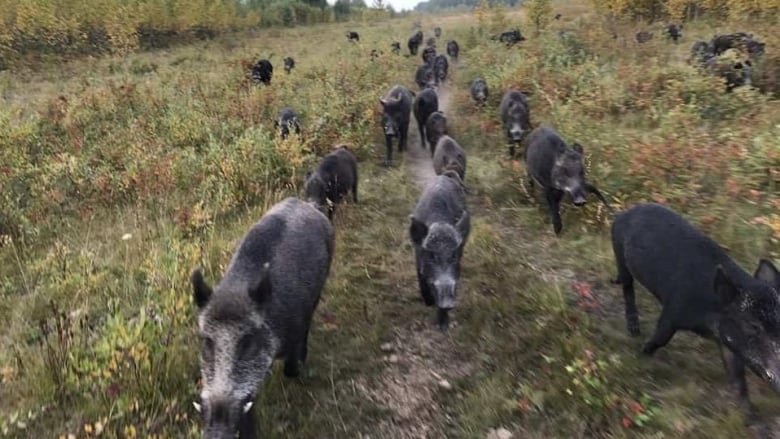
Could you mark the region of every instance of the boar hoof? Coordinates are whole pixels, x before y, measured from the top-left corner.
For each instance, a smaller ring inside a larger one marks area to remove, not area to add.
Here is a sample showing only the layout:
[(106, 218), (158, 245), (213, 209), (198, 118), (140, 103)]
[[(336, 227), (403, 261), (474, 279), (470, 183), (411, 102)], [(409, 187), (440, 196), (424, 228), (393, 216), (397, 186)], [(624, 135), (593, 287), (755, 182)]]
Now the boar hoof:
[(561, 234), (562, 228), (562, 224), (560, 223), (555, 223), (554, 226), (554, 231), (556, 235), (557, 236), (559, 236)]
[(439, 308), (437, 316), (437, 325), (440, 330), (444, 332), (448, 330), (449, 324), (449, 315), (448, 310), (440, 309)]
[(640, 335), (640, 328), (638, 323), (629, 323), (627, 326), (628, 331), (631, 337), (636, 337)]

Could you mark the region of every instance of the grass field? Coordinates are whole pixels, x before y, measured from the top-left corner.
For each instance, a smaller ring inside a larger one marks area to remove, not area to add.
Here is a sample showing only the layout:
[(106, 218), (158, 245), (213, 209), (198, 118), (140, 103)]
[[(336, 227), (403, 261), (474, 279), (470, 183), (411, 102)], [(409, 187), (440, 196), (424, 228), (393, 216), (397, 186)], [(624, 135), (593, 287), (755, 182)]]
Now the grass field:
[[(518, 438), (720, 438), (767, 437), (780, 428), (780, 399), (753, 375), (748, 380), (761, 417), (747, 426), (731, 395), (715, 344), (681, 333), (652, 359), (638, 357), (639, 346), (654, 326), (659, 307), (646, 291), (638, 292), (643, 337), (632, 340), (624, 329), (622, 293), (608, 282), (614, 274), (608, 215), (593, 199), (584, 209), (564, 208), (562, 236), (554, 236), (542, 195), (527, 188), (523, 163), (508, 161), (497, 110), (502, 91), (515, 86), (530, 93), (532, 122), (551, 124), (568, 140), (584, 144), (590, 179), (621, 209), (645, 200), (667, 202), (720, 242), (750, 272), (761, 256), (780, 260), (780, 102), (753, 88), (723, 94), (723, 84), (686, 64), (691, 43), (714, 33), (749, 29), (767, 41), (767, 58), (776, 60), (780, 34), (772, 23), (690, 23), (679, 46), (659, 38), (638, 47), (632, 33), (650, 26), (601, 22), (585, 4), (556, 4), (564, 18), (536, 37), (526, 28), (522, 11), (417, 17), (376, 23), (326, 25), (223, 36), (205, 43), (118, 58), (80, 59), (41, 70), (0, 73), (0, 232), (0, 322), (0, 437), (198, 437), (198, 416), (190, 403), (198, 392), (198, 342), (188, 280), (191, 269), (201, 264), (210, 283), (219, 280), (240, 237), (275, 201), (301, 192), (303, 176), (331, 146), (346, 142), (359, 153), (361, 203), (340, 206), (335, 217), (336, 253), (323, 299), (315, 315), (308, 362), (299, 380), (284, 379), (279, 363), (260, 393), (258, 430), (267, 438), (484, 438), (492, 428), (506, 428)], [(413, 124), (410, 149), (394, 168), (384, 168), (378, 99), (395, 83), (414, 89), (413, 74), (419, 59), (390, 54), (390, 41), (407, 39), (418, 19), (427, 33), (440, 24), (443, 40), (457, 38), (462, 51), (439, 95), (454, 137), (467, 149), (472, 234), (465, 250), (459, 300), (452, 328), (445, 334), (434, 328), (432, 312), (419, 301), (407, 225), (422, 184), (432, 171)], [(304, 141), (275, 139), (272, 120), (284, 105), (298, 110), (304, 125)], [(269, 54), (276, 70), (271, 87), (250, 86), (245, 79), (244, 63)], [(519, 48), (506, 48), (488, 40), (495, 31), (516, 24), (529, 36)], [(468, 93), (468, 82), (481, 75), (492, 92), (486, 108), (474, 107)], [(281, 68), (283, 56), (295, 56), (298, 66), (288, 77)], [(360, 31), (361, 43), (352, 45), (343, 38), (345, 29)], [(368, 60), (372, 48), (385, 51), (375, 63)]]

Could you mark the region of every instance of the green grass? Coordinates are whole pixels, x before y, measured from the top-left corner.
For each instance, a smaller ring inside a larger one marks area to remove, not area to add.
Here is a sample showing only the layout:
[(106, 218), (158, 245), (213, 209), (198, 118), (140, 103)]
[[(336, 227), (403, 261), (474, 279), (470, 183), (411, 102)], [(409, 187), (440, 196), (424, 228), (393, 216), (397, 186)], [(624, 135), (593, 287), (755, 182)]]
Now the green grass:
[[(337, 240), (330, 278), (314, 320), (309, 359), (300, 379), (286, 380), (277, 366), (260, 393), (258, 429), (268, 438), (484, 438), (490, 429), (502, 426), (526, 438), (629, 437), (736, 438), (751, 435), (731, 397), (716, 345), (682, 333), (652, 359), (639, 358), (640, 341), (626, 335), (621, 290), (609, 283), (614, 271), (606, 214), (594, 201), (584, 209), (563, 208), (564, 234), (555, 238), (541, 194), (528, 192), (522, 163), (507, 163), (497, 111), (502, 90), (515, 85), (531, 93), (532, 121), (551, 124), (570, 140), (579, 140), (587, 150), (590, 178), (621, 208), (642, 201), (664, 198), (719, 240), (749, 269), (760, 256), (779, 256), (778, 237), (767, 224), (777, 223), (778, 103), (750, 89), (724, 95), (718, 82), (701, 76), (683, 63), (692, 38), (713, 33), (706, 22), (688, 25), (685, 43), (674, 47), (656, 40), (644, 48), (614, 44), (585, 5), (558, 5), (565, 19), (516, 50), (486, 43), (472, 15), (423, 17), (425, 32), (438, 24), (462, 45), (461, 61), (451, 66), (449, 118), (454, 136), (467, 149), (472, 233), (464, 256), (460, 300), (452, 330), (440, 334), (418, 296), (406, 224), (420, 191), (407, 166), (379, 167), (384, 149), (378, 128), (377, 98), (396, 82), (411, 87), (417, 59), (390, 56), (389, 42), (407, 40), (412, 20), (348, 26), (362, 34), (359, 46), (345, 42), (342, 24), (268, 31), (169, 50), (112, 58), (74, 61), (51, 71), (1, 73), (0, 156), (12, 169), (0, 182), (12, 188), (0, 217), (0, 232), (13, 236), (13, 242), (0, 247), (0, 318), (7, 323), (0, 335), (0, 437), (88, 437), (98, 421), (105, 428), (101, 437), (198, 437), (198, 418), (190, 403), (198, 390), (197, 344), (194, 340), (195, 312), (188, 282), (189, 270), (201, 264), (210, 282), (220, 278), (240, 237), (275, 201), (300, 191), (303, 172), (334, 144), (348, 141), (360, 156), (360, 203), (339, 206), (335, 221)], [(269, 130), (276, 111), (288, 104), (301, 113), (306, 141), (277, 142)], [(240, 61), (270, 53), (278, 69), (270, 88), (246, 87)], [(777, 396), (751, 376), (751, 394), (768, 426), (780, 406)], [(477, 110), (468, 98), (468, 81), (483, 75), (491, 87), (490, 106)], [(643, 338), (651, 333), (659, 307), (649, 294), (639, 291)], [(44, 335), (38, 321), (58, 318), (71, 330)], [(294, 55), (298, 66), (288, 78), (281, 69), (282, 57)], [(578, 44), (560, 42), (557, 30), (573, 30)], [(377, 64), (367, 61), (374, 46), (386, 52)], [(69, 108), (58, 114), (57, 96), (67, 96)], [(582, 300), (576, 288), (592, 290), (593, 301)], [(633, 28), (625, 24), (620, 33), (630, 37)], [(417, 133), (413, 126), (409, 135), (416, 149)], [(514, 10), (505, 22), (522, 20)], [(776, 38), (767, 25), (758, 29)]]

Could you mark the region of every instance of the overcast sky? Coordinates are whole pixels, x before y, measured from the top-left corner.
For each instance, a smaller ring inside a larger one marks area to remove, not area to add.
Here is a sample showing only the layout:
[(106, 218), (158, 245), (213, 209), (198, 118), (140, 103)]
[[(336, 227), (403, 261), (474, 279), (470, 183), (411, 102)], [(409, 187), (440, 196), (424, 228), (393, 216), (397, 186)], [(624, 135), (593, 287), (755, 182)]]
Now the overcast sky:
[[(384, 0), (385, 3), (389, 3), (397, 11), (404, 9), (412, 10), (414, 7), (423, 0)], [(367, 5), (371, 6), (374, 0), (364, 0)], [(336, 0), (327, 0), (330, 5), (334, 4)]]

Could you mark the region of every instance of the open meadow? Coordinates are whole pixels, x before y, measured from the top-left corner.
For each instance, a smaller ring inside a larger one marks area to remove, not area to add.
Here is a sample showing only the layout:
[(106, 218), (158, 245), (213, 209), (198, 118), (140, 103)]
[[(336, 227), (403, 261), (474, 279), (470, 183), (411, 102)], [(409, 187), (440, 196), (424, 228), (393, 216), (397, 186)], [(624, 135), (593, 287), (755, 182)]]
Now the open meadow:
[[(210, 284), (218, 282), (243, 234), (274, 204), (287, 196), (302, 196), (304, 176), (335, 145), (347, 143), (358, 156), (360, 201), (339, 205), (334, 216), (335, 252), (327, 283), (313, 320), (308, 359), (298, 379), (285, 379), (280, 362), (262, 385), (256, 406), (260, 438), (349, 439), (485, 438), (492, 429), (505, 428), (517, 438), (725, 438), (780, 437), (780, 397), (750, 371), (748, 381), (759, 416), (746, 423), (729, 385), (716, 344), (682, 332), (650, 359), (638, 354), (658, 318), (659, 303), (640, 286), (637, 293), (642, 336), (633, 339), (626, 331), (621, 288), (610, 283), (616, 272), (610, 237), (611, 216), (593, 196), (582, 209), (563, 201), (563, 233), (553, 233), (544, 196), (528, 185), (523, 160), (509, 160), (498, 108), (503, 91), (516, 87), (529, 94), (532, 124), (550, 124), (568, 141), (584, 145), (588, 177), (619, 211), (649, 200), (668, 204), (723, 246), (751, 274), (762, 257), (780, 264), (780, 32), (776, 19), (687, 22), (679, 45), (662, 37), (659, 26), (601, 19), (589, 5), (578, 1), (552, 4), (562, 17), (536, 36), (523, 9), (492, 8), (474, 12), (260, 30), (220, 35), (206, 41), (120, 56), (86, 57), (0, 72), (0, 438), (200, 438), (199, 416), (192, 404), (199, 392), (198, 337), (189, 273), (199, 265)], [(434, 326), (434, 312), (419, 300), (408, 218), (432, 169), (414, 122), (409, 131), (410, 146), (385, 168), (380, 99), (396, 83), (415, 91), (414, 72), (421, 59), (405, 49), (416, 20), (427, 35), (440, 25), (439, 53), (452, 38), (462, 49), (438, 95), (452, 135), (467, 151), (471, 224), (452, 327), (444, 333)], [(755, 65), (755, 87), (742, 87), (725, 94), (723, 79), (703, 74), (687, 61), (694, 41), (738, 31), (750, 31), (767, 43), (764, 65)], [(284, 106), (299, 112), (304, 139), (277, 137), (272, 121)], [(254, 85), (247, 78), (247, 66), (269, 55), (275, 69), (271, 86)], [(528, 39), (511, 48), (490, 39), (491, 35), (518, 26)], [(480, 76), (491, 89), (486, 107), (474, 105), (468, 84)], [(656, 38), (638, 45), (634, 33), (654, 28)], [(284, 56), (294, 56), (297, 65), (289, 75), (281, 69)], [(360, 43), (347, 42), (346, 30), (360, 32)], [(401, 56), (390, 53), (391, 41), (401, 41)]]

